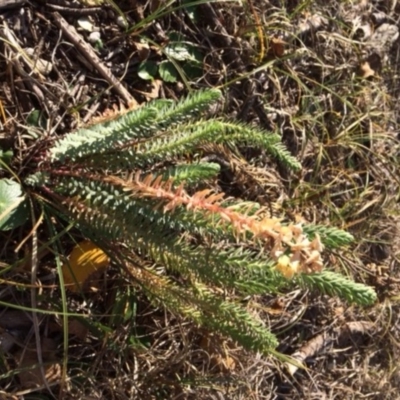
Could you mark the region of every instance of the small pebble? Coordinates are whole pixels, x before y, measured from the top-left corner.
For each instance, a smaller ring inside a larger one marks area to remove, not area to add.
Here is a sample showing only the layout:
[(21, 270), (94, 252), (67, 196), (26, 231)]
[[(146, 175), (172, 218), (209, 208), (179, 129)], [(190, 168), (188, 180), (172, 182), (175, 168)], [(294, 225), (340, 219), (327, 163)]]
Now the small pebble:
[(35, 57), (36, 51), (32, 48), (26, 48), (24, 50), (29, 57), (32, 57), (32, 60), (29, 61), (35, 63), (31, 65), (33, 67), (42, 74), (46, 76), (52, 72), (53, 67), (52, 63), (48, 61), (41, 58), (37, 58)]
[(92, 44), (94, 44), (100, 41), (101, 37), (101, 33), (97, 31), (94, 31), (93, 33), (92, 31), (88, 37), (89, 42)]
[(79, 18), (77, 22), (80, 27), (85, 30), (89, 32), (91, 32), (94, 30), (94, 26), (90, 20), (86, 17), (81, 17), (83, 18)]
[(116, 22), (118, 26), (124, 29), (126, 29), (130, 26), (129, 25), (127, 21), (126, 18), (125, 18), (120, 15), (117, 18)]

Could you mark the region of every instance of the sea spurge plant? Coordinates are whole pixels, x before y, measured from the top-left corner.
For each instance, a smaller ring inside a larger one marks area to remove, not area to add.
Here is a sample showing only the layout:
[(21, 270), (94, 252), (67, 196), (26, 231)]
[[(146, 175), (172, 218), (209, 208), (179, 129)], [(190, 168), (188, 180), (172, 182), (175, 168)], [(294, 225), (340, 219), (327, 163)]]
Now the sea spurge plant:
[(60, 218), (73, 222), (86, 238), (97, 244), (146, 295), (155, 305), (165, 307), (197, 323), (231, 337), (248, 348), (266, 353), (278, 343), (267, 327), (230, 298), (273, 292), (289, 284), (298, 284), (363, 304), (371, 304), (375, 299), (375, 293), (367, 287), (353, 282), (333, 272), (323, 270), (323, 249), (347, 245), (352, 239), (351, 235), (332, 227), (326, 227), (289, 222), (257, 203), (228, 197), (209, 182), (219, 174), (219, 164), (204, 161), (215, 145), (219, 153), (239, 155), (241, 146), (254, 147), (269, 154), (288, 168), (298, 170), (302, 166), (282, 145), (279, 135), (237, 122), (205, 117), (207, 108), (222, 97), (218, 90), (200, 91), (179, 102), (156, 101), (111, 121), (103, 122), (69, 134), (54, 144), (36, 172), (24, 180), (45, 209)]
[(210, 189), (201, 190), (190, 196), (184, 189), (184, 185), (180, 184), (177, 188), (173, 188), (174, 182), (173, 178), (163, 181), (161, 176), (155, 177), (151, 174), (142, 179), (139, 171), (133, 178), (123, 179), (116, 177), (109, 177), (104, 180), (119, 186), (133, 197), (147, 197), (163, 202), (163, 212), (168, 212), (183, 206), (189, 211), (201, 211), (205, 214), (214, 214), (220, 218), (220, 222), (230, 224), (236, 236), (240, 236), (248, 232), (252, 233), (255, 239), (260, 239), (265, 249), (273, 259), (277, 260), (277, 269), (286, 277), (290, 278), (299, 273), (321, 272), (322, 266), (322, 259), (321, 254), (323, 247), (318, 233), (311, 242), (303, 232), (301, 224), (290, 224), (283, 226), (280, 219), (272, 217), (266, 217), (259, 219), (257, 215), (248, 215), (233, 210), (229, 207), (223, 205), (224, 193), (215, 193)]

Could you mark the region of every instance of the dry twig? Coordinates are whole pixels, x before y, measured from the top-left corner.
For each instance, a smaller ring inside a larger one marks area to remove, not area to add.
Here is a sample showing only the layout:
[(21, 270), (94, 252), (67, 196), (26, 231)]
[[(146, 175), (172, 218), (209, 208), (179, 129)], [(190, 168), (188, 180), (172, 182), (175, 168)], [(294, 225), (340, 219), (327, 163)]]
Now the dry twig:
[(73, 26), (68, 23), (58, 12), (54, 12), (53, 14), (57, 25), (62, 31), (64, 35), (68, 37), (77, 48), (85, 57), (90, 63), (115, 90), (125, 101), (130, 107), (138, 107), (138, 103), (136, 101), (121, 83), (103, 63), (93, 50), (90, 45), (85, 42)]

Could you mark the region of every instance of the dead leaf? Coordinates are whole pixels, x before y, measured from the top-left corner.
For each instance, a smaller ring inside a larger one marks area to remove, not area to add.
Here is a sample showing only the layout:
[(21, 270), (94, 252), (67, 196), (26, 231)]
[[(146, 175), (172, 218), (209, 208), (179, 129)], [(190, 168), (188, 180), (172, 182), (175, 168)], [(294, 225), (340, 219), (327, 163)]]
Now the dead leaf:
[(71, 254), (68, 262), (63, 264), (62, 271), (66, 288), (74, 292), (78, 292), (82, 289), (86, 288), (90, 282), (89, 278), (102, 272), (109, 266), (109, 258), (100, 248), (90, 241), (86, 240), (76, 245)]
[(341, 333), (344, 335), (359, 334), (365, 334), (372, 330), (374, 326), (373, 322), (367, 321), (351, 321), (353, 322), (348, 322), (345, 324)]
[(375, 72), (371, 67), (368, 61), (364, 61), (360, 66), (358, 71), (358, 75), (365, 79), (375, 75)]
[(136, 89), (134, 89), (136, 93), (140, 93), (141, 95), (145, 96), (146, 100), (149, 101), (160, 98), (159, 97), (159, 93), (163, 83), (163, 81), (158, 79), (156, 79), (151, 82), (151, 90), (150, 92), (146, 92)]
[(272, 304), (271, 308), (267, 308), (269, 309), (267, 310), (269, 314), (273, 314), (278, 315), (283, 313), (284, 312), (285, 302), (283, 298), (279, 298), (278, 296)]
[(16, 339), (12, 334), (5, 330), (1, 328), (0, 329), (0, 354), (4, 353), (8, 353), (16, 343)]
[(104, 0), (80, 0), (83, 4), (89, 7), (98, 6), (104, 3)]
[(386, 50), (396, 41), (399, 36), (399, 29), (396, 25), (384, 23), (378, 27), (375, 31), (370, 40), (371, 47), (379, 51)]
[(158, 79), (156, 79), (151, 82), (152, 89), (150, 93), (146, 93), (146, 100), (150, 101), (150, 100), (159, 98), (159, 93), (163, 83), (162, 80)]
[(89, 331), (87, 327), (78, 320), (76, 319), (69, 319), (68, 322), (68, 334), (69, 336), (73, 336), (83, 341), (85, 340), (87, 336)]
[(307, 342), (303, 344), (301, 348), (299, 349), (291, 356), (295, 363), (291, 363), (289, 362), (285, 363), (289, 373), (293, 376), (295, 374), (299, 367), (303, 366), (307, 358), (314, 356), (333, 342), (334, 339), (332, 333), (325, 331), (311, 339)]
[(27, 312), (20, 310), (15, 310), (9, 309), (0, 312), (0, 327), (9, 330), (29, 330), (32, 325), (32, 321)]
[(333, 311), (336, 317), (342, 318), (345, 312), (345, 310), (343, 306), (339, 306), (335, 307)]
[(287, 45), (287, 43), (281, 39), (275, 37), (270, 40), (268, 53), (273, 56), (279, 58), (284, 56), (285, 52), (285, 45)]
[(317, 31), (320, 28), (324, 26), (328, 25), (328, 20), (320, 15), (316, 14), (312, 14), (308, 12), (304, 13), (304, 18), (300, 21), (299, 26), (299, 34), (304, 34)]
[[(83, 341), (86, 339), (89, 329), (79, 320), (75, 318), (68, 318), (68, 337), (73, 337)], [(48, 326), (47, 324), (48, 333), (52, 335), (56, 334), (60, 334), (64, 332), (63, 323), (63, 319), (61, 318), (57, 321), (49, 321)]]
[(34, 340), (28, 344), (28, 348), (24, 349), (20, 349), (16, 355), (16, 359), (18, 360), (18, 368), (22, 370), (17, 374), (22, 388), (29, 389), (41, 387), (45, 385), (44, 377), (49, 385), (50, 384), (57, 382), (61, 379), (61, 367), (56, 358), (56, 344), (53, 339), (46, 338), (42, 338), (41, 342), (44, 376), (38, 363), (38, 358)]
[(213, 354), (211, 357), (211, 362), (213, 366), (217, 368), (220, 372), (228, 372), (234, 370), (236, 366), (236, 363), (234, 359), (228, 355), (222, 356), (224, 355), (217, 354)]
[(150, 47), (148, 43), (145, 43), (135, 42), (134, 45), (137, 51), (138, 57), (140, 61), (144, 61), (145, 60), (149, 57), (150, 53)]
[(206, 333), (202, 338), (200, 343), (200, 347), (210, 356), (210, 362), (213, 368), (217, 369), (220, 372), (228, 372), (233, 370), (236, 366), (236, 362), (233, 357), (229, 356), (229, 347), (226, 342), (222, 339), (216, 336), (212, 336)]

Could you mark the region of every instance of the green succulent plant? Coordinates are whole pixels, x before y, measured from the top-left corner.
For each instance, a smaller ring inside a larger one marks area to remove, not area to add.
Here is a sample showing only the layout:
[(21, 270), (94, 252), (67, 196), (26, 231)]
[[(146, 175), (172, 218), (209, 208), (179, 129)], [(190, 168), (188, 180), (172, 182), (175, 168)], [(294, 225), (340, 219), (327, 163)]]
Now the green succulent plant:
[(35, 172), (24, 179), (30, 194), (47, 212), (71, 222), (108, 254), (113, 262), (121, 267), (156, 306), (162, 306), (210, 329), (232, 338), (249, 349), (269, 353), (277, 346), (277, 340), (264, 323), (249, 313), (244, 306), (234, 300), (248, 295), (270, 293), (290, 283), (302, 285), (361, 304), (369, 304), (375, 301), (375, 292), (368, 287), (351, 281), (341, 275), (321, 268), (323, 247), (339, 247), (351, 242), (352, 236), (333, 227), (285, 223), (271, 215), (256, 202), (245, 202), (230, 198), (207, 187), (209, 180), (217, 177), (220, 169), (218, 164), (204, 161), (202, 154), (204, 147), (221, 145), (238, 155), (240, 145), (251, 146), (266, 152), (290, 169), (300, 169), (301, 165), (282, 145), (280, 136), (239, 122), (206, 116), (208, 107), (221, 99), (222, 93), (216, 90), (198, 91), (177, 103), (163, 100), (155, 101), (115, 119), (77, 130), (58, 140), (49, 150)]

